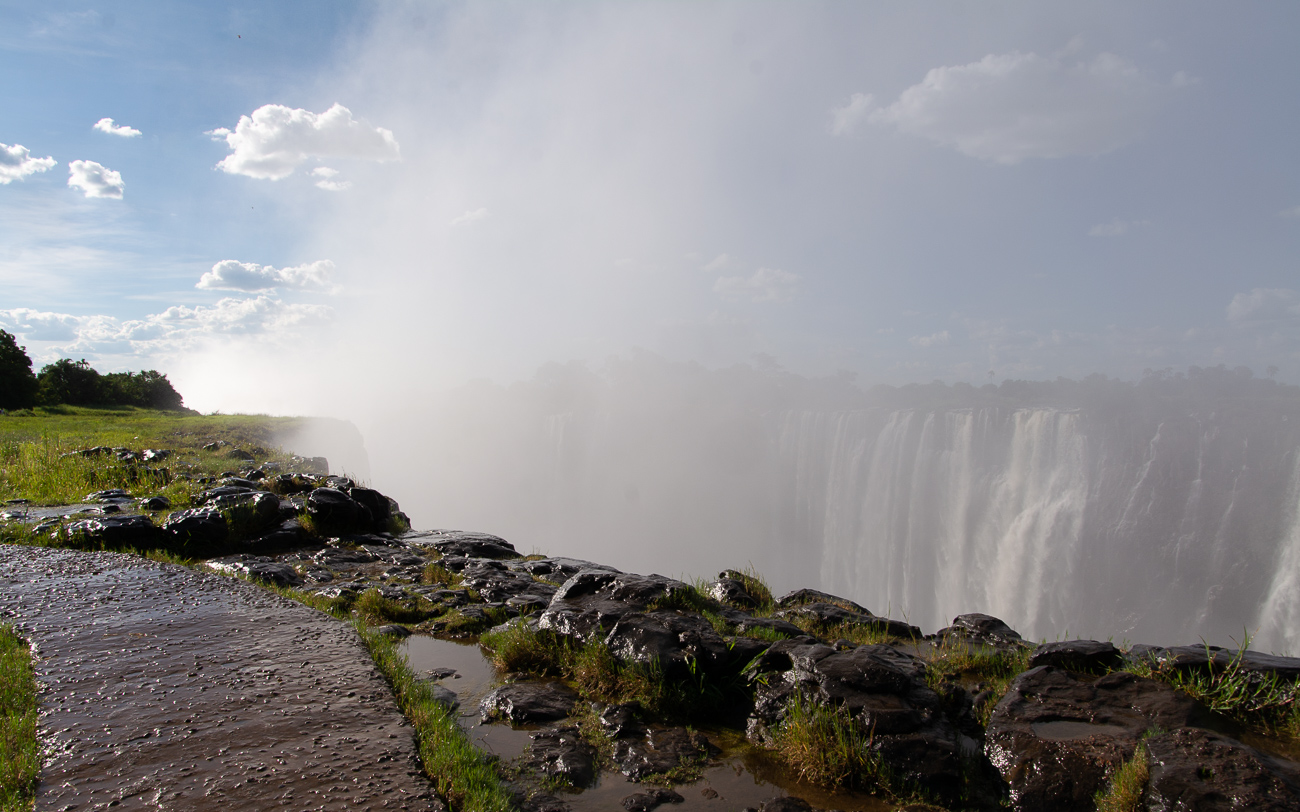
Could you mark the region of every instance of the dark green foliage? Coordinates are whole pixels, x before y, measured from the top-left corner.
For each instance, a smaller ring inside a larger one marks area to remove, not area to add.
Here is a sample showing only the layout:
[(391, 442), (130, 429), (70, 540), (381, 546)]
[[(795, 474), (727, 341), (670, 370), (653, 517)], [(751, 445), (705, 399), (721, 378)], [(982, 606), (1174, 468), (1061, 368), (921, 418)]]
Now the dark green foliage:
[(6, 331), (0, 329), (0, 409), (21, 409), (30, 408), (35, 404), (37, 388), (37, 380), (31, 369), (32, 363), (24, 348), (17, 345), (15, 337)]
[(167, 410), (183, 409), (182, 397), (173, 387), (165, 375), (153, 370), (102, 375), (84, 360), (73, 362), (69, 358), (44, 366), (37, 377), (39, 402), (48, 406), (64, 404), (78, 406), (131, 406)]

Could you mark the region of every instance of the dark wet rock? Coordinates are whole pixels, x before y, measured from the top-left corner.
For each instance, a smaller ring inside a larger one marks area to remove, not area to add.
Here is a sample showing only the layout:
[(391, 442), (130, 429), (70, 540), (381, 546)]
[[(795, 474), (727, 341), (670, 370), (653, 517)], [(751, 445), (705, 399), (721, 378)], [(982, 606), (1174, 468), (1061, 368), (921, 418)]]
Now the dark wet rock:
[(141, 453), (141, 459), (146, 462), (158, 462), (169, 458), (173, 454), (169, 449), (144, 449)]
[(1244, 652), (1206, 645), (1189, 645), (1165, 648), (1146, 646), (1134, 646), (1130, 651), (1130, 657), (1144, 656), (1154, 661), (1162, 667), (1189, 673), (1196, 672), (1221, 674), (1231, 668), (1244, 673), (1275, 676), (1285, 681), (1300, 681), (1300, 658), (1274, 655), (1248, 650)]
[(600, 711), (598, 719), (602, 729), (610, 738), (615, 739), (645, 736), (647, 728), (639, 721), (639, 707), (632, 703), (624, 703), (609, 706)]
[(1044, 665), (1048, 665), (1072, 671), (1089, 672), (1101, 672), (1115, 668), (1122, 664), (1124, 654), (1111, 643), (1091, 640), (1073, 640), (1047, 643), (1038, 646), (1029, 657), (1030, 668)]
[(986, 734), (985, 753), (1009, 785), (1012, 807), (1021, 810), (1091, 810), (1093, 793), (1104, 787), (1109, 776), (1134, 753), (1140, 736), (1150, 728), (1176, 729), (1197, 723), (1206, 714), (1196, 702), (1165, 684), (1119, 671), (1092, 681), (1048, 665), (1025, 671), (1013, 681), (1007, 694), (994, 710)]
[(278, 496), (264, 491), (254, 492), (223, 497), (211, 501), (207, 504), (228, 510), (235, 527), (240, 529), (245, 537), (255, 537), (271, 531), (282, 521), (280, 500)]
[(241, 449), (235, 448), (225, 453), (225, 457), (229, 459), (233, 459), (250, 462), (255, 461), (256, 457), (251, 453)]
[(104, 502), (116, 502), (129, 501), (133, 498), (127, 491), (120, 489), (107, 489), (88, 494), (85, 501)]
[(827, 628), (844, 625), (857, 625), (866, 626), (896, 637), (919, 639), (923, 636), (919, 628), (903, 622), (879, 617), (866, 613), (848, 610), (838, 605), (826, 602), (815, 602), (797, 605), (777, 611), (776, 616), (783, 619), (803, 618), (812, 620), (819, 625)]
[(245, 576), (253, 580), (278, 586), (293, 587), (300, 586), (304, 583), (301, 575), (291, 566), (263, 556), (241, 554), (215, 559), (205, 562), (207, 566), (218, 571)]
[(1300, 774), (1295, 765), (1286, 765), (1242, 743), (1200, 729), (1182, 729), (1154, 736), (1145, 741), (1151, 766), (1146, 798), (1150, 810), (1194, 810), (1198, 812), (1226, 812), (1245, 809), (1275, 812), (1300, 809)]
[(634, 780), (640, 781), (650, 775), (663, 774), (679, 767), (701, 766), (720, 751), (702, 734), (682, 727), (650, 729), (645, 736), (637, 739), (624, 738), (616, 741), (613, 758), (621, 772)]
[(727, 644), (732, 665), (736, 668), (744, 668), (750, 665), (753, 661), (767, 650), (771, 644), (765, 641), (745, 636), (728, 636), (723, 639)]
[(328, 546), (313, 555), (313, 560), (321, 566), (332, 567), (370, 563), (378, 560), (377, 556), (365, 549), (353, 549), (342, 547)]
[(603, 570), (583, 570), (568, 579), (556, 592), (549, 606), (539, 619), (539, 627), (585, 642), (607, 633), (621, 617), (631, 612), (645, 611), (651, 603), (689, 589), (685, 583), (659, 575), (647, 576)]
[(258, 482), (242, 477), (233, 476), (229, 477), (223, 477), (218, 483), (219, 487), (223, 487), (238, 488), (243, 490), (252, 491), (260, 490), (260, 486)]
[(271, 491), (283, 496), (307, 493), (314, 489), (315, 485), (313, 481), (298, 474), (279, 474), (269, 480), (268, 486)]
[(783, 796), (770, 799), (762, 804), (759, 808), (759, 812), (812, 812), (813, 808), (807, 801), (796, 796)]
[(667, 677), (679, 677), (685, 675), (692, 664), (707, 671), (725, 665), (729, 659), (726, 643), (707, 620), (696, 614), (673, 611), (658, 611), (649, 613), (630, 612), (618, 619), (605, 639), (605, 644), (614, 656), (625, 661), (647, 664), (657, 663)]
[(483, 558), (499, 560), (520, 558), (520, 555), (510, 543), (496, 536), (484, 533), (442, 530), (409, 532), (402, 536), (403, 540), (413, 545), (432, 547), (444, 556), (462, 556), (470, 558)]
[(463, 585), (478, 592), (486, 602), (508, 602), (513, 598), (522, 598), (512, 605), (548, 605), (556, 590), (555, 586), (535, 581), (530, 575), (510, 570), (500, 561), (488, 559), (469, 559), (460, 571)]
[(155, 525), (149, 517), (142, 515), (115, 515), (81, 520), (66, 526), (65, 531), (69, 538), (100, 543), (107, 547), (136, 547), (142, 549), (150, 549), (161, 543), (165, 538), (163, 530)]
[(283, 521), (274, 529), (248, 542), (248, 546), (253, 549), (277, 550), (288, 549), (300, 546), (309, 542), (310, 537), (297, 519), (288, 519)]
[(405, 627), (398, 624), (387, 624), (376, 627), (372, 627), (371, 631), (382, 636), (399, 639), (402, 639), (411, 636), (411, 631)]
[(121, 513), (123, 509), (117, 504), (109, 503), (111, 504), (106, 504), (100, 509), (102, 513), (106, 515), (110, 514)]
[(480, 714), (484, 722), (505, 719), (513, 723), (525, 723), (550, 721), (567, 717), (572, 711), (577, 698), (575, 693), (560, 683), (520, 682), (501, 686), (486, 696), (480, 704)]
[(434, 701), (441, 705), (449, 711), (453, 712), (459, 710), (460, 702), (458, 696), (455, 692), (439, 684), (434, 683), (427, 686)]
[(819, 660), (834, 653), (834, 649), (810, 636), (804, 635), (794, 638), (790, 638), (772, 643), (752, 665), (751, 672), (756, 675), (787, 671), (797, 666), (804, 670), (811, 670)]
[(371, 520), (371, 528), (377, 531), (381, 531), (385, 529), (390, 516), (396, 508), (389, 498), (376, 490), (358, 487), (352, 487), (347, 492), (348, 496), (367, 510)]
[(368, 584), (363, 582), (352, 581), (336, 584), (316, 590), (316, 594), (324, 597), (333, 599), (344, 598), (353, 598), (368, 588)]
[(560, 779), (574, 787), (587, 787), (593, 784), (597, 774), (595, 749), (582, 740), (576, 727), (565, 727), (535, 732), (531, 736), (533, 742), (526, 762), (528, 767), (537, 772), (550, 777)]
[(718, 613), (741, 634), (746, 634), (761, 630), (778, 633), (791, 638), (805, 633), (802, 629), (788, 621), (777, 618), (757, 617), (743, 611), (727, 607), (723, 607)]
[(628, 812), (648, 812), (665, 803), (676, 804), (684, 803), (685, 798), (674, 790), (668, 789), (653, 789), (646, 792), (636, 793), (623, 798), (620, 802), (621, 806)]
[(193, 508), (172, 513), (163, 525), (164, 530), (184, 543), (202, 546), (215, 546), (223, 544), (228, 538), (229, 530), (226, 518), (220, 511), (214, 508)]
[(743, 580), (739, 577), (740, 573), (730, 570), (724, 570), (713, 583), (709, 586), (707, 591), (710, 596), (721, 603), (742, 608), (756, 608), (759, 604), (759, 600), (748, 591)]
[(167, 510), (171, 508), (171, 501), (166, 497), (161, 495), (142, 499), (138, 502), (140, 510), (155, 511)]
[(531, 560), (519, 559), (510, 561), (505, 565), (512, 571), (525, 573), (535, 578), (539, 578), (560, 586), (571, 577), (583, 570), (601, 570), (618, 573), (617, 569), (589, 561), (564, 557), (551, 557)]
[(439, 680), (458, 677), (458, 673), (455, 669), (447, 667), (436, 667), (422, 671), (422, 677), (431, 680)]
[(940, 638), (954, 636), (969, 640), (994, 644), (1015, 644), (1022, 641), (1021, 635), (999, 618), (981, 613), (966, 613), (954, 618), (951, 625), (937, 632), (933, 637)]
[(830, 603), (860, 614), (870, 615), (869, 610), (850, 600), (817, 590), (804, 588), (792, 591), (776, 600), (776, 607), (781, 608), (787, 608), (810, 603)]
[(367, 530), (371, 525), (371, 517), (368, 510), (342, 490), (330, 487), (319, 487), (310, 493), (306, 501), (306, 510), (313, 522), (323, 533), (334, 534), (341, 534)]
[(538, 792), (527, 796), (520, 792), (514, 800), (521, 812), (570, 812), (571, 808), (568, 804), (552, 795)]
[(95, 457), (112, 455), (114, 451), (111, 447), (103, 446), (98, 446), (65, 453), (60, 455), (61, 458), (67, 458), (76, 456), (89, 457)]

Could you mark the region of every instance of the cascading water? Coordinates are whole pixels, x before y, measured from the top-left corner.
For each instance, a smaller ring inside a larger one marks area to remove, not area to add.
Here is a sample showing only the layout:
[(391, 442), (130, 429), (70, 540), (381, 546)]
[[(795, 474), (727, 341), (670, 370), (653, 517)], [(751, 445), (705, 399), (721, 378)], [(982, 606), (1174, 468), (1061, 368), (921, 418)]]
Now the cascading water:
[[(395, 420), (368, 435), (378, 476), (420, 525), (480, 529), (504, 535), (524, 549), (587, 558), (634, 571), (709, 576), (723, 567), (752, 564), (779, 590), (814, 585), (933, 632), (959, 613), (981, 611), (1001, 617), (1032, 639), (1080, 635), (1164, 644), (1205, 641), (1226, 646), (1250, 633), (1255, 648), (1300, 653), (1300, 391), (1227, 370), (1206, 370), (1129, 384), (1102, 378), (981, 388), (936, 385), (865, 393), (848, 385), (738, 369), (714, 371), (641, 358), (600, 375), (564, 367), (523, 385), (462, 389), (421, 414), (418, 433)], [(406, 474), (385, 475), (385, 447), (401, 458), (431, 461)]]

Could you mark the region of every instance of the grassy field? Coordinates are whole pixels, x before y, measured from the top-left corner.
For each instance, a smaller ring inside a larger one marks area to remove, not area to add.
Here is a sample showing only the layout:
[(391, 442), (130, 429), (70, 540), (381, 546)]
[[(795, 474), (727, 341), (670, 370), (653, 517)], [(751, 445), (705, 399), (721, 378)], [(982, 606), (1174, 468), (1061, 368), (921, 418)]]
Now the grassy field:
[(37, 707), (36, 686), (30, 648), (8, 624), (0, 624), (0, 812), (25, 812), (32, 808), (40, 761), (36, 731)]

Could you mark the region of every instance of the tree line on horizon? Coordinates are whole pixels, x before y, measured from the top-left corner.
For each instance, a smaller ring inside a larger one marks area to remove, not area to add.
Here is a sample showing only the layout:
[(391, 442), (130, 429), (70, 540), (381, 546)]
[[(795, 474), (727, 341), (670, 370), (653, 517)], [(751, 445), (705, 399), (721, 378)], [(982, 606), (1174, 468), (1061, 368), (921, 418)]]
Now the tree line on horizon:
[(182, 396), (177, 392), (165, 375), (154, 370), (101, 374), (83, 359), (75, 362), (70, 359), (63, 359), (44, 366), (36, 373), (24, 347), (18, 345), (14, 335), (0, 328), (0, 410), (27, 409), (36, 406), (130, 406), (168, 410), (184, 409)]

